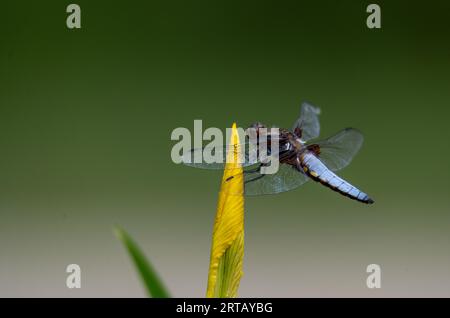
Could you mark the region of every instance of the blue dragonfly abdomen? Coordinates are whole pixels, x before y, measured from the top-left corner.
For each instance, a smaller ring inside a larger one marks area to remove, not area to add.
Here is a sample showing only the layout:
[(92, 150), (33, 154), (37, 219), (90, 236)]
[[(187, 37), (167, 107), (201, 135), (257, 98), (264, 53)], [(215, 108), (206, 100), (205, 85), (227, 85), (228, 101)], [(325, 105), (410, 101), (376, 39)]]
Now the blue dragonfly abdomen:
[(313, 153), (309, 151), (306, 151), (300, 155), (300, 164), (303, 171), (306, 175), (315, 181), (319, 182), (322, 184), (339, 193), (355, 200), (365, 203), (370, 204), (374, 202), (368, 195), (337, 175), (332, 171)]

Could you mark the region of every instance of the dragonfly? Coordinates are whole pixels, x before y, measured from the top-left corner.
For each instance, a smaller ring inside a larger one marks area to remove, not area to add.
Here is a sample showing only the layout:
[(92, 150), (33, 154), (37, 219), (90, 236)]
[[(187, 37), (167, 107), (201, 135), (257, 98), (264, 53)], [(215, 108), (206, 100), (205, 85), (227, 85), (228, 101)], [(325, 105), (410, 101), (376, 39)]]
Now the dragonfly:
[[(277, 136), (269, 135), (269, 138), (278, 138), (278, 149), (270, 149), (270, 143), (267, 142), (267, 154), (278, 153), (279, 167), (277, 172), (273, 174), (262, 174), (262, 168), (268, 163), (263, 161), (244, 161), (243, 165), (244, 181), (244, 193), (248, 196), (274, 194), (288, 191), (298, 188), (310, 180), (317, 182), (342, 195), (354, 200), (371, 205), (375, 201), (358, 188), (335, 173), (349, 165), (362, 146), (364, 138), (362, 133), (354, 128), (346, 128), (326, 139), (315, 141), (320, 135), (320, 124), (319, 119), (320, 109), (305, 101), (301, 106), (300, 115), (294, 124), (291, 130), (280, 128)], [(224, 169), (225, 163), (209, 163), (204, 161), (195, 163), (191, 159), (196, 153), (205, 151), (205, 147), (192, 149), (184, 157), (190, 160), (182, 160), (184, 164), (197, 168), (208, 169)], [(267, 131), (266, 125), (257, 122), (248, 127), (254, 129), (257, 134), (261, 131)], [(220, 157), (220, 151), (225, 159), (229, 148), (225, 145), (224, 149), (214, 150)], [(250, 155), (247, 147), (243, 147), (245, 152), (244, 157), (248, 159)]]

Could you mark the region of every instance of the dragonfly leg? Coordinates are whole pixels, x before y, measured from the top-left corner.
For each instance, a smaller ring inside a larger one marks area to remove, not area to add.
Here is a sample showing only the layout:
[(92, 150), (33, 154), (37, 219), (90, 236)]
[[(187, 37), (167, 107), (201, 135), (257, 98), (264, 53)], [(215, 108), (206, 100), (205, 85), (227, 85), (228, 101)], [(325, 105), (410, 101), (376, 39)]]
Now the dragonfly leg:
[[(256, 168), (248, 170), (244, 170), (243, 173), (246, 174), (251, 173), (255, 173), (260, 171), (262, 166), (263, 166), (263, 164), (259, 164)], [(228, 181), (232, 179), (237, 175), (239, 174), (237, 174), (232, 176), (231, 176), (226, 179), (226, 181)]]
[(243, 183), (247, 183), (255, 181), (264, 177), (265, 175), (266, 174), (261, 174), (252, 179), (247, 180)]
[(269, 166), (269, 163), (260, 163), (257, 167), (253, 169), (247, 170), (244, 171), (244, 174), (260, 172), (262, 167), (266, 167)]
[[(245, 172), (250, 173), (255, 173), (260, 172), (262, 167), (264, 166), (268, 166), (268, 164), (262, 163), (257, 167), (257, 168), (245, 171)], [(255, 181), (264, 177), (266, 175), (264, 174), (260, 174), (255, 177), (251, 179), (245, 181), (244, 183), (247, 183)]]
[(243, 174), (250, 173), (260, 172), (261, 168), (263, 165), (264, 164), (259, 164), (258, 167), (257, 167), (253, 169), (246, 170), (242, 171), (245, 173)]

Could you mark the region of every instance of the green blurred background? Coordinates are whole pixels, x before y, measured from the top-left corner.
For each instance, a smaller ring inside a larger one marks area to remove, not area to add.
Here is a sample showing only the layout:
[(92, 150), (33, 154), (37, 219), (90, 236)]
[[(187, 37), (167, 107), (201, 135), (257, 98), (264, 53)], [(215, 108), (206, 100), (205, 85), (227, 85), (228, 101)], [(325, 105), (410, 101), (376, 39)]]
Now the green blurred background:
[[(450, 296), (449, 144), (450, 86), (450, 2), (432, 1), (415, 4), (409, 1), (377, 1), (382, 10), (382, 29), (373, 31), (366, 27), (368, 1), (120, 1), (76, 1), (82, 9), (82, 29), (70, 30), (65, 26), (67, 1), (6, 1), (2, 1), (0, 24), (0, 296), (123, 297), (146, 296), (124, 249), (112, 234), (112, 226), (119, 223), (135, 237), (158, 270), (175, 297), (205, 296), (212, 226), (221, 173), (189, 168), (171, 163), (171, 131), (177, 127), (193, 128), (193, 119), (204, 119), (204, 126), (227, 127), (234, 121), (243, 127), (257, 120), (289, 128), (298, 115), (301, 101), (307, 100), (320, 107), (323, 138), (351, 125), (365, 132), (365, 143), (357, 158), (340, 174), (372, 196), (377, 203), (368, 206), (352, 201), (312, 182), (295, 191), (274, 196), (247, 199), (245, 272), (239, 295), (250, 297), (358, 296), (362, 297), (423, 296)], [(72, 262), (82, 266), (82, 289), (67, 289), (65, 267)], [(366, 288), (366, 265), (375, 263), (382, 267), (382, 288), (375, 290)]]

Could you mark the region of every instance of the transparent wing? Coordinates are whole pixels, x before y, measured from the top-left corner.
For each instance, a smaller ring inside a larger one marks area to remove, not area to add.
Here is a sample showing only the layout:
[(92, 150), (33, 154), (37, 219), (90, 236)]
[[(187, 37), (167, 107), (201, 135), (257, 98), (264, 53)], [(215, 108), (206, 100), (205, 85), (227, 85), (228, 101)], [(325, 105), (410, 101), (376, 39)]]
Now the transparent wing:
[[(227, 153), (230, 151), (235, 151), (234, 146), (226, 145), (222, 147), (207, 146), (200, 148), (191, 149), (182, 155), (182, 163), (188, 166), (204, 169), (224, 169), (226, 163)], [(247, 141), (240, 144), (237, 150), (239, 163), (241, 163), (243, 167), (248, 167), (259, 163), (258, 148), (263, 145), (259, 144), (256, 145)]]
[(309, 180), (307, 176), (290, 165), (284, 164), (280, 164), (278, 172), (274, 174), (261, 174), (256, 171), (252, 172), (244, 171), (245, 181), (244, 187), (245, 191), (245, 195), (252, 196), (258, 195), (273, 194), (284, 192), (297, 188)]
[(301, 129), (301, 138), (304, 142), (318, 137), (320, 133), (320, 125), (318, 116), (320, 113), (320, 109), (304, 101), (301, 106), (300, 116), (294, 124), (292, 130), (294, 133), (297, 129)]
[(319, 158), (330, 170), (335, 171), (339, 170), (347, 166), (360, 149), (362, 145), (364, 138), (361, 132), (353, 128), (346, 128), (329, 138), (313, 144), (312, 147), (314, 147), (314, 144), (319, 146), (320, 152), (318, 155)]

